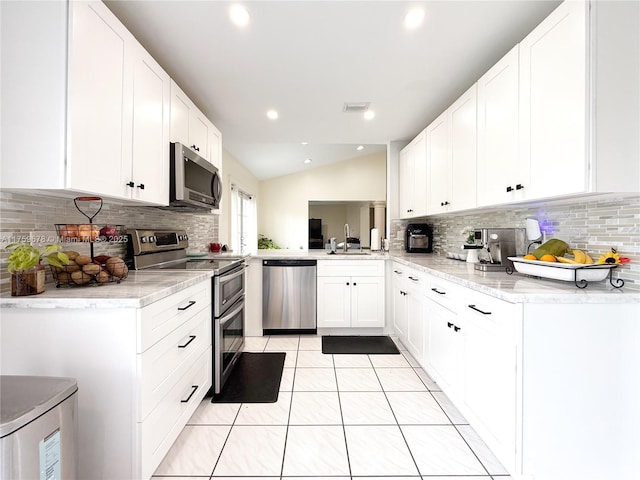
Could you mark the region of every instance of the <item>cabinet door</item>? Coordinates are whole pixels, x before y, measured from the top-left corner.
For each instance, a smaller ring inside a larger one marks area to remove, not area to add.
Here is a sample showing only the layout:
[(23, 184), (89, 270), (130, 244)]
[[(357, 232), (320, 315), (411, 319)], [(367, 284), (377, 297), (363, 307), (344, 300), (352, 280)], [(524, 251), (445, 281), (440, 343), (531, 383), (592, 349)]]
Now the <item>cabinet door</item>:
[(175, 82), (171, 80), (171, 111), (170, 134), (171, 142), (178, 142), (188, 146), (189, 144), (189, 126), (191, 106), (191, 101)]
[[(586, 102), (586, 60), (587, 56), (586, 33), (586, 7), (584, 2), (564, 2), (531, 33), (520, 43), (520, 150), (523, 161), (530, 165), (530, 180), (525, 190), (528, 200), (582, 192), (587, 189), (586, 123), (587, 119)], [(558, 175), (560, 169), (566, 174)]]
[(518, 46), (516, 46), (478, 80), (478, 157), (477, 186), (478, 206), (484, 206), (504, 203), (522, 198), (522, 190), (516, 188), (527, 184), (526, 173), (518, 163), (518, 122), (519, 118), (518, 101), (519, 97), (518, 80)]
[(384, 302), (385, 294), (384, 287), (385, 281), (384, 277), (351, 277), (351, 327), (384, 327)]
[(349, 327), (351, 324), (350, 318), (351, 314), (351, 294), (350, 277), (317, 277), (317, 292), (318, 296), (317, 313), (317, 324), (318, 328), (344, 327)]
[(134, 40), (129, 33), (101, 2), (71, 2), (71, 37), (69, 49), (69, 99), (67, 177), (66, 184), (68, 188), (102, 195), (123, 197), (122, 170), (123, 157), (129, 154), (123, 132), (131, 132), (131, 91), (125, 87), (132, 84), (132, 68), (129, 47)]
[(161, 205), (168, 205), (169, 169), (169, 135), (170, 79), (168, 75), (141, 46), (138, 46), (134, 65), (132, 155), (129, 169), (123, 169), (124, 183), (133, 182), (135, 187), (129, 187), (133, 199)]
[[(485, 313), (480, 313), (465, 304), (462, 323), (464, 329), (463, 366), (463, 391), (464, 403), (480, 423), (484, 439), (504, 462), (513, 462), (516, 440), (516, 423), (517, 355), (514, 329), (519, 317), (514, 305), (494, 299), (484, 302), (477, 299), (466, 302)], [(505, 304), (508, 308), (501, 308), (497, 304)], [(505, 463), (506, 468), (513, 466)], [(476, 297), (484, 296), (478, 293)]]
[(425, 297), (425, 314), (428, 319), (427, 351), (425, 357), (430, 372), (445, 390), (449, 394), (457, 388), (459, 383), (458, 378), (460, 347), (461, 330), (455, 331), (457, 315)]
[(393, 328), (395, 333), (402, 342), (405, 346), (407, 342), (407, 324), (406, 301), (406, 278), (403, 273), (403, 269), (399, 265), (395, 264), (393, 270), (392, 288), (393, 290)]
[(399, 160), (399, 214), (401, 218), (407, 218), (412, 216), (413, 208), (414, 185), (413, 176), (413, 163), (414, 159), (412, 155), (412, 145), (408, 144), (400, 153)]
[(447, 110), (429, 125), (426, 130), (426, 139), (427, 161), (430, 177), (428, 188), (429, 207), (427, 212), (432, 213), (437, 213), (446, 212), (451, 204), (452, 200), (451, 194), (452, 188), (452, 175), (451, 164), (449, 156), (449, 140), (448, 123), (449, 111)]
[(209, 161), (219, 170), (219, 174), (221, 174), (222, 166), (222, 136), (220, 131), (210, 122), (208, 124), (208, 143)]
[(423, 216), (427, 214), (428, 192), (428, 175), (427, 162), (426, 139), (426, 133), (424, 130), (414, 139), (412, 151), (413, 159), (413, 211), (412, 216)]
[(208, 119), (194, 106), (191, 111), (189, 126), (189, 146), (201, 156), (209, 161), (209, 153), (207, 150), (209, 144), (208, 139)]
[(455, 211), (475, 208), (477, 204), (476, 199), (477, 149), (477, 89), (475, 84), (457, 100), (449, 109), (450, 156), (451, 184), (451, 200), (450, 211)]
[(427, 319), (424, 309), (426, 301), (420, 289), (413, 285), (409, 285), (406, 297), (407, 301), (407, 348), (417, 361), (422, 365), (424, 361), (424, 342), (427, 331)]

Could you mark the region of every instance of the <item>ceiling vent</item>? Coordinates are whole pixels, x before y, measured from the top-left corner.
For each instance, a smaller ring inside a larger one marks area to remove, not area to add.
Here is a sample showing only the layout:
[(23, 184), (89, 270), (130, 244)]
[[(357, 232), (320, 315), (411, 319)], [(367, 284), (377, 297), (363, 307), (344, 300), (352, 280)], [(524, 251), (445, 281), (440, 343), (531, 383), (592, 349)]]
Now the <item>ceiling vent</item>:
[(346, 112), (357, 113), (361, 113), (366, 112), (369, 108), (371, 102), (345, 102), (343, 107), (343, 111)]

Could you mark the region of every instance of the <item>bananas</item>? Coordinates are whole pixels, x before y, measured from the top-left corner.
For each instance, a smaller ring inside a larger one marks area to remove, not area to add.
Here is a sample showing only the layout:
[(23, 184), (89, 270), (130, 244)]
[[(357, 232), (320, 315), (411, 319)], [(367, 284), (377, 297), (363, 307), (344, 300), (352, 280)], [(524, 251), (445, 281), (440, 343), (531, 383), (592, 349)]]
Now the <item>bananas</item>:
[(573, 255), (573, 259), (561, 256), (557, 256), (556, 258), (560, 263), (571, 264), (593, 264), (594, 262), (591, 256), (581, 250), (577, 249), (572, 250)]

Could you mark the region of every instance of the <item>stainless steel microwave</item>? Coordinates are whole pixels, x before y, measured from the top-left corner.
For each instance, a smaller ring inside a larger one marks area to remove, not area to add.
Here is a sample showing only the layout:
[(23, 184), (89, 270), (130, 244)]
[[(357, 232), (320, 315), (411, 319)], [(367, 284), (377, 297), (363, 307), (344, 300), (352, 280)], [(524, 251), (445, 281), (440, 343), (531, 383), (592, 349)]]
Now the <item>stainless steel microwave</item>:
[(185, 211), (195, 211), (214, 210), (219, 208), (222, 192), (222, 186), (220, 176), (217, 168), (193, 150), (178, 142), (170, 144), (170, 209)]

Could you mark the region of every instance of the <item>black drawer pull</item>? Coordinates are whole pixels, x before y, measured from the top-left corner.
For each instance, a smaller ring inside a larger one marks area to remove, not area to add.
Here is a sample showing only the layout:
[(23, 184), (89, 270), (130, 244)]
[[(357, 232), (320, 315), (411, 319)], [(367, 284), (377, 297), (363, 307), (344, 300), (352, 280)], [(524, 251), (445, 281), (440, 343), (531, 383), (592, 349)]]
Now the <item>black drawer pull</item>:
[(493, 312), (486, 312), (482, 310), (481, 310), (474, 305), (468, 305), (468, 307), (484, 315), (489, 315)]
[(506, 191), (507, 193), (513, 191), (513, 187), (509, 186), (507, 188), (506, 186)]
[(408, 278), (413, 281), (416, 282), (420, 281), (418, 280), (420, 279), (410, 276)]
[(357, 286), (357, 283), (355, 282), (354, 281), (353, 286)]
[(454, 327), (454, 331), (457, 332), (462, 329), (460, 328), (462, 327), (455, 326)]
[(135, 185), (136, 184), (132, 181), (131, 181), (127, 183), (126, 182), (126, 186), (133, 188)]
[(182, 400), (181, 399), (181, 403), (188, 403), (199, 387), (197, 385), (193, 386), (192, 384), (192, 391), (186, 399)]
[(453, 323), (449, 322), (447, 322), (447, 324), (448, 328), (452, 328), (454, 325)]
[(137, 188), (141, 188), (139, 189), (143, 190), (145, 189), (145, 185), (141, 183), (142, 184), (137, 185)]
[(398, 274), (402, 274), (402, 271), (394, 270), (394, 273)]
[(192, 341), (196, 339), (196, 336), (192, 335), (190, 335), (190, 339), (183, 345), (178, 345), (178, 348), (186, 348)]
[(195, 304), (196, 304), (196, 301), (189, 301), (189, 304), (187, 306), (183, 307), (178, 307), (179, 312), (180, 311), (183, 311), (189, 308)]
[(524, 189), (524, 186), (521, 184), (517, 184), (516, 186), (516, 190), (519, 190)]
[(447, 294), (445, 293), (447, 292), (440, 291), (436, 288), (431, 288), (431, 290), (438, 294), (443, 295)]

